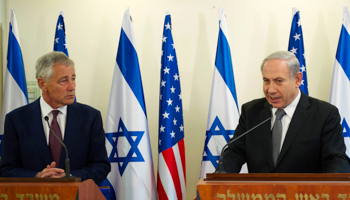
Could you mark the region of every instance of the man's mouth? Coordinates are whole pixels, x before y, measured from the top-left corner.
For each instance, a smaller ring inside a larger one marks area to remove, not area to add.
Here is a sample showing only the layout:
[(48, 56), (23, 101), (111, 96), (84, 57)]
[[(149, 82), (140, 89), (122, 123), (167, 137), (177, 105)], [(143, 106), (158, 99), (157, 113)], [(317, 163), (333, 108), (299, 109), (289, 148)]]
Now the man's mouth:
[(270, 99), (272, 103), (276, 103), (280, 98), (281, 97), (270, 97)]
[(75, 95), (69, 95), (66, 97), (71, 98), (75, 98)]

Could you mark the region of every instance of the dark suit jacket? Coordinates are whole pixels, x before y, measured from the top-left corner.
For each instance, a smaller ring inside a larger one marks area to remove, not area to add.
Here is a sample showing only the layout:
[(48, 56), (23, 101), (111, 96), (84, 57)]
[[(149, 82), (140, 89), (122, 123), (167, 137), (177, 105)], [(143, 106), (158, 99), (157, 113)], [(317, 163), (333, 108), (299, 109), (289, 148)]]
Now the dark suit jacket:
[[(49, 148), (46, 139), (41, 118), (41, 112), (39, 99), (28, 105), (19, 108), (6, 115), (0, 166), (2, 176), (7, 177), (33, 177), (53, 161), (51, 157)], [(70, 169), (72, 176), (81, 177), (82, 181), (86, 179), (93, 179), (95, 183), (99, 183), (106, 178), (111, 169), (105, 146), (105, 136), (103, 128), (101, 115), (99, 111), (89, 106), (75, 102), (67, 107), (67, 118), (64, 138), (64, 142), (68, 149), (70, 161)], [(65, 169), (65, 150), (62, 148), (60, 160), (59, 164), (59, 168)]]
[[(337, 108), (328, 103), (308, 96), (301, 92), (301, 98), (295, 111), (288, 130), (277, 162), (276, 167), (274, 167), (272, 156), (271, 131), (271, 119), (264, 124), (240, 139), (228, 146), (224, 154), (224, 170), (227, 172), (238, 173), (245, 162), (247, 163), (249, 173), (320, 173), (324, 172), (331, 173), (350, 173), (349, 159), (345, 153), (346, 149), (340, 123), (340, 117)], [(271, 116), (271, 111), (270, 106), (266, 99), (262, 98), (247, 103), (242, 106), (239, 124), (235, 131), (234, 136), (235, 138)]]

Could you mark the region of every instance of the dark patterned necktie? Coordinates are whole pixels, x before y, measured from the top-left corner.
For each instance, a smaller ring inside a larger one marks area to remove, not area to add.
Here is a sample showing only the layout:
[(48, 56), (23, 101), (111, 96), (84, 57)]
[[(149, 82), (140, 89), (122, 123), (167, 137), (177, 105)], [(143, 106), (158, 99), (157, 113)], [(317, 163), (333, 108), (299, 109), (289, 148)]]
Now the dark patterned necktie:
[(282, 124), (281, 120), (285, 113), (283, 109), (278, 109), (275, 114), (276, 115), (276, 119), (272, 130), (272, 156), (274, 164), (275, 167), (277, 162), (277, 161), (280, 151), (281, 142), (282, 134)]
[[(50, 130), (49, 139), (49, 146), (52, 158), (56, 163), (56, 167), (58, 167), (59, 163), (62, 146), (61, 144), (53, 134)], [(61, 131), (59, 125), (57, 121), (57, 116), (59, 112), (58, 110), (52, 110), (53, 118), (51, 124), (51, 128), (62, 141), (62, 136)]]

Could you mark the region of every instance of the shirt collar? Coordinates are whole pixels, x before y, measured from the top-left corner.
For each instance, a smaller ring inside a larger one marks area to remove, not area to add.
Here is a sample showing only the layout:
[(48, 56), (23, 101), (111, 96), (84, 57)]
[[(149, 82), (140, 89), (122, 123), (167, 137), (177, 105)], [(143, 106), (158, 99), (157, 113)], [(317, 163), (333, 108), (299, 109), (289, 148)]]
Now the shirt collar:
[(51, 113), (52, 110), (59, 110), (62, 115), (63, 113), (66, 117), (67, 109), (67, 105), (59, 107), (56, 109), (54, 109), (48, 104), (47, 103), (43, 98), (41, 95), (40, 100), (40, 105), (43, 118), (45, 116), (46, 116)]

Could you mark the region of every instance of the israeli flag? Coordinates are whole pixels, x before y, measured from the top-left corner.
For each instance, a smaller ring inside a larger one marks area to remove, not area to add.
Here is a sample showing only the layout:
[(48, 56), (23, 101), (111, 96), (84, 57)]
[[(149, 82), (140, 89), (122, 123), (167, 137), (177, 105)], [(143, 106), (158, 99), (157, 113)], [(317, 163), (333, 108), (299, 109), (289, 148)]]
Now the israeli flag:
[(300, 71), (303, 75), (302, 81), (300, 87), (301, 91), (302, 91), (307, 95), (309, 94), (308, 91), (307, 75), (305, 58), (304, 53), (304, 47), (302, 29), (300, 18), (300, 12), (297, 7), (293, 7), (293, 15), (291, 28), (289, 41), (288, 50), (293, 53), (294, 53), (298, 60), (299, 60), (300, 66)]
[(350, 59), (350, 21), (348, 9), (347, 5), (344, 5), (343, 10), (343, 22), (339, 40), (334, 67), (331, 88), (330, 99), (330, 103), (336, 106), (339, 110), (341, 118), (341, 124), (343, 128), (343, 132), (345, 143), (347, 148), (346, 152), (349, 157), (350, 155), (350, 131), (349, 127), (350, 117)]
[(7, 62), (7, 66), (5, 74), (4, 90), (3, 97), (1, 117), (0, 138), (0, 156), (1, 152), (2, 141), (4, 130), (4, 122), (6, 114), (17, 108), (22, 106), (28, 104), (28, 97), (27, 90), (25, 73), (23, 60), (22, 53), (20, 45), (19, 34), (16, 19), (15, 12), (12, 8), (10, 11), (9, 36), (8, 43)]
[(135, 39), (128, 8), (124, 15), (120, 37), (118, 50), (111, 89), (105, 129), (106, 135), (106, 146), (111, 164), (111, 171), (105, 180), (99, 185), (110, 186), (110, 192), (107, 196), (108, 199), (126, 199), (130, 200), (137, 199), (143, 199), (152, 200), (157, 198), (154, 176), (153, 162), (152, 158), (144, 96), (138, 58), (136, 50)]
[(233, 136), (236, 126), (237, 128), (239, 117), (239, 113), (232, 64), (228, 35), (224, 10), (220, 6), (219, 10), (220, 24), (219, 32), (215, 65), (213, 76), (211, 95), (207, 125), (205, 142), (203, 156), (201, 174), (201, 178), (206, 177), (206, 173), (213, 173), (217, 166), (222, 148), (229, 140)]

